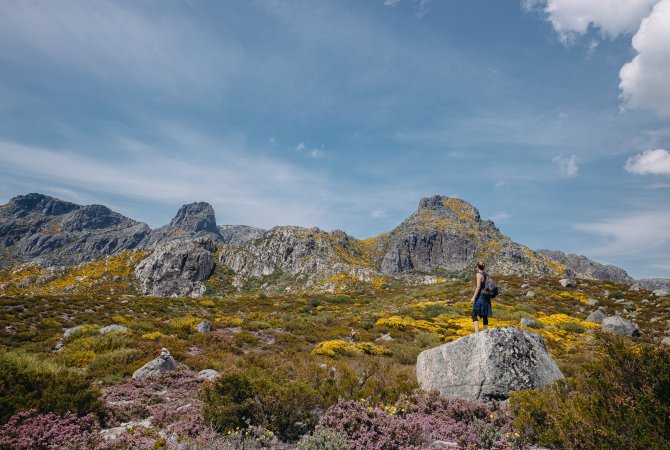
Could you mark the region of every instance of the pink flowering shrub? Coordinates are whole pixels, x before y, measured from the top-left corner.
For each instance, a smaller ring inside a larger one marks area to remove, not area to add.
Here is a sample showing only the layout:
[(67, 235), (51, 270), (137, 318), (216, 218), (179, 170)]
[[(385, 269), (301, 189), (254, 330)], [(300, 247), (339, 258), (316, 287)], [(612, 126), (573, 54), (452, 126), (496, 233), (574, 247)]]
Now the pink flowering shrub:
[(97, 419), (91, 414), (81, 417), (68, 412), (62, 418), (52, 413), (43, 414), (33, 409), (13, 415), (0, 429), (0, 448), (33, 450), (43, 450), (75, 448), (95, 448), (98, 441), (100, 428)]
[(328, 409), (320, 421), (321, 425), (346, 435), (350, 447), (363, 450), (387, 450), (399, 448), (409, 449), (426, 447), (436, 440), (455, 442), (462, 448), (506, 449), (514, 445), (507, 438), (512, 431), (511, 418), (508, 412), (495, 405), (490, 406), (456, 399), (444, 399), (435, 393), (415, 395), (401, 400), (394, 406), (384, 408), (362, 402), (341, 400), (335, 405)]

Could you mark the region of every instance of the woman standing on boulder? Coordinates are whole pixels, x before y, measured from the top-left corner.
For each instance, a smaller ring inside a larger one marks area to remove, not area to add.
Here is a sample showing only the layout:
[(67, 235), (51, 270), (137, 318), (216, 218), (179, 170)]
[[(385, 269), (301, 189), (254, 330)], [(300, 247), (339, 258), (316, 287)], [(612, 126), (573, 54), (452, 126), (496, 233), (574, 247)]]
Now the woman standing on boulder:
[(483, 328), (485, 331), (488, 327), (488, 317), (492, 316), (492, 310), (490, 298), (482, 292), (487, 275), (484, 271), (485, 266), (484, 262), (477, 262), (476, 286), (471, 301), (473, 305), (472, 316), (475, 332), (479, 332), (479, 324), (478, 317), (481, 317), (483, 321)]

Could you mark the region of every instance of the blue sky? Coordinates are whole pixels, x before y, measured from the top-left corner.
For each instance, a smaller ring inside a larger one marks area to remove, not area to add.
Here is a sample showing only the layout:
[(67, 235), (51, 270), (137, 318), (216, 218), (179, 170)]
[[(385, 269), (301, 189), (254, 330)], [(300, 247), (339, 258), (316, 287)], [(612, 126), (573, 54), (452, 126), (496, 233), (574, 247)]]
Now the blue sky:
[(622, 266), (637, 277), (670, 276), (670, 81), (670, 0), (500, 0), (202, 1), (6, 1), (0, 3), (0, 203), (27, 192), (41, 192), (82, 204), (100, 203), (156, 228), (168, 222), (181, 204), (196, 201), (212, 202), (219, 222), (264, 227), (289, 224), (344, 230), (358, 237), (369, 237), (391, 229), (415, 210), (421, 197), (437, 194), (462, 197), (476, 206), (483, 217), (493, 219), (504, 234), (532, 248), (560, 249)]

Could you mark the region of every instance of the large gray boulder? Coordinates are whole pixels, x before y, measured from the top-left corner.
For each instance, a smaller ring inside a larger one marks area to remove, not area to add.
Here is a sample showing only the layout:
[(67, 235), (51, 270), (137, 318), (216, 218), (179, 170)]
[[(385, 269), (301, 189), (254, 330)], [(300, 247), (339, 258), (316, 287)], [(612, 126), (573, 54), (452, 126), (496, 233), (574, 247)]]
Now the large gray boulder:
[(640, 331), (638, 325), (631, 321), (619, 316), (610, 316), (602, 320), (601, 326), (604, 331), (613, 333), (618, 334), (623, 336), (636, 337), (640, 336)]
[(175, 240), (167, 242), (156, 247), (151, 255), (141, 261), (136, 267), (134, 273), (141, 284), (141, 293), (163, 297), (176, 296), (185, 296), (200, 297), (204, 292), (204, 285), (200, 282), (210, 275), (214, 267), (214, 252), (216, 248), (215, 244), (209, 239), (203, 239), (199, 241), (183, 240)]
[(601, 310), (599, 309), (589, 314), (585, 320), (587, 322), (598, 323), (602, 323), (603, 320), (607, 317), (605, 313)]
[(176, 370), (176, 362), (167, 349), (163, 348), (159, 356), (135, 371), (132, 376), (133, 379), (143, 380), (160, 376), (160, 374), (166, 371)]
[(541, 337), (537, 334), (511, 327), (490, 329), (461, 338), (453, 342), (421, 352), (417, 359), (416, 370), (418, 383), (424, 390), (438, 390), (443, 396), (478, 401), (501, 400), (508, 398), (509, 391), (538, 388), (565, 378), (556, 363), (549, 354)]

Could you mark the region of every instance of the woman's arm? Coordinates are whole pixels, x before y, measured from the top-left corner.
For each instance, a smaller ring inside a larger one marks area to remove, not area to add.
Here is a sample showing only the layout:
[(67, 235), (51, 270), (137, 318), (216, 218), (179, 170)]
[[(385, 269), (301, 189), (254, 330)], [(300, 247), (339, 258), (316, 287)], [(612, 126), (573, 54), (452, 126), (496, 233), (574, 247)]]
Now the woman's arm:
[(483, 277), (480, 273), (476, 273), (476, 286), (470, 303), (474, 303), (479, 293), (481, 287), (481, 283), (483, 279)]

